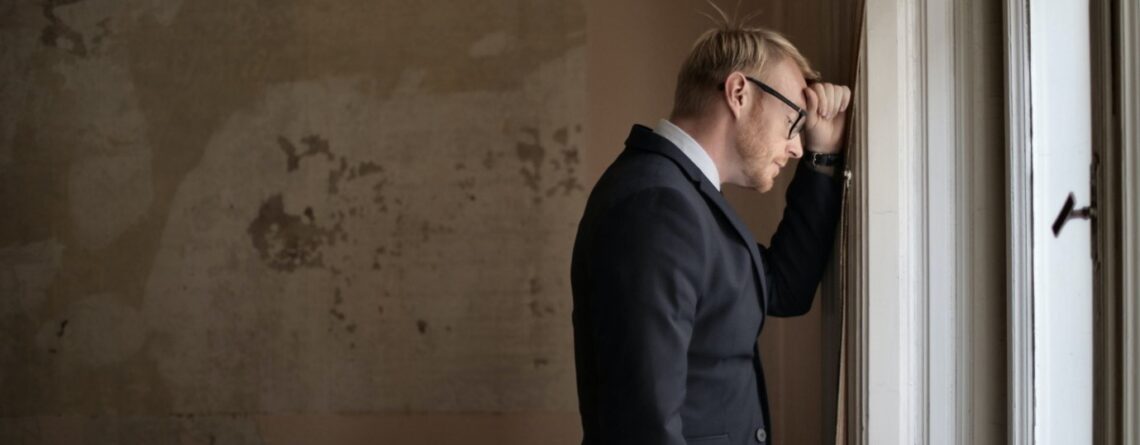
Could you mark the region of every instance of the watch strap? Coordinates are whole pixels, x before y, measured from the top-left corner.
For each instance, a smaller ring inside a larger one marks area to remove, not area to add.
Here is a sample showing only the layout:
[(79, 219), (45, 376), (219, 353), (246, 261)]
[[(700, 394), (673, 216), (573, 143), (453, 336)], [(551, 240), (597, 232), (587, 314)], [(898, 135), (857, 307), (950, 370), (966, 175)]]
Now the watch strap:
[(822, 153), (807, 151), (804, 152), (806, 160), (816, 166), (826, 167), (839, 165), (842, 161), (844, 155), (836, 153)]

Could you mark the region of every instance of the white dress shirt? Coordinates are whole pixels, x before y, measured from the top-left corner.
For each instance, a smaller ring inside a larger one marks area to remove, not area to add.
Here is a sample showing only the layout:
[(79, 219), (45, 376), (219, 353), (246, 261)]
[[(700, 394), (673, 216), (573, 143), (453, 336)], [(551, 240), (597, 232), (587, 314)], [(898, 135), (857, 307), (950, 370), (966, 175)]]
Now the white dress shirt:
[(665, 138), (679, 148), (681, 152), (687, 156), (702, 172), (709, 181), (720, 191), (721, 185), (719, 173), (715, 164), (708, 154), (689, 134), (666, 119), (660, 119), (654, 130), (655, 133)]

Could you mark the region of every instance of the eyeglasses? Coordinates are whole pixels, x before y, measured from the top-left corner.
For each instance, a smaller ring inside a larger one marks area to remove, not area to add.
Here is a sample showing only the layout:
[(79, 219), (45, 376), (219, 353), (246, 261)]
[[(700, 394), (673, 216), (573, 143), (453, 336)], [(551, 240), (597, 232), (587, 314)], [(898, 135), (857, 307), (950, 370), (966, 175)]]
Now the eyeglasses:
[[(763, 91), (775, 97), (793, 109), (797, 113), (797, 117), (792, 123), (787, 136), (787, 140), (792, 140), (802, 132), (805, 121), (806, 113), (803, 109), (768, 85), (752, 77), (744, 76), (748, 81), (755, 84)], [(720, 90), (724, 91), (724, 84), (719, 85)]]

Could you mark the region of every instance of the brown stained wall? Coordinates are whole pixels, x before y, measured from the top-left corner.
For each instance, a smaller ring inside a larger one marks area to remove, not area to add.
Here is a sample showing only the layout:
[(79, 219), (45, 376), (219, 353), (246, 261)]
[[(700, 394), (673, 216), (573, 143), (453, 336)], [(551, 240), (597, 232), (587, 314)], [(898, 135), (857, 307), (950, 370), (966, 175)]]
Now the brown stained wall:
[[(498, 0), (477, 2), (180, 0), (7, 0), (0, 10), (0, 443), (375, 443), (570, 444), (579, 442), (570, 331), (569, 251), (586, 192), (618, 151), (631, 123), (651, 123), (668, 113), (676, 68), (695, 37), (708, 26), (699, 0)], [(819, 443), (822, 403), (818, 304), (810, 316), (768, 323), (762, 340), (777, 425), (782, 443)], [(778, 1), (743, 6), (766, 11), (757, 22), (787, 32), (830, 80), (845, 72), (847, 6), (838, 1)], [(767, 195), (727, 192), (760, 239), (771, 235), (788, 176)]]
[[(562, 443), (572, 443), (576, 419), (569, 315), (569, 251), (588, 185), (581, 168), (585, 129), (585, 9), (578, 1), (531, 0), (430, 3), (416, 1), (92, 0), (9, 0), (0, 7), (0, 443), (318, 443), (340, 431), (344, 441), (406, 443), (465, 435), (474, 443), (534, 443), (537, 432), (502, 433), (504, 425), (552, 425)], [(341, 429), (337, 419), (364, 419), (362, 428)]]

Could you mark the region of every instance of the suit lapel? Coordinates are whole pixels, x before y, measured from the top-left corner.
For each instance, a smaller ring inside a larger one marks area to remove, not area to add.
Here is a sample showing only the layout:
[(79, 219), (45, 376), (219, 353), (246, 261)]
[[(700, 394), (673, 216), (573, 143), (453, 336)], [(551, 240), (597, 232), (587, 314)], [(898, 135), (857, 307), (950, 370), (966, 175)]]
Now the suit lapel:
[(722, 193), (713, 186), (695, 164), (668, 140), (655, 133), (647, 127), (635, 125), (626, 142), (627, 147), (637, 148), (662, 155), (672, 160), (685, 173), (707, 200), (711, 202), (730, 223), (745, 245), (752, 259), (752, 266), (755, 278), (761, 289), (759, 300), (762, 312), (766, 314), (766, 309), (768, 301), (768, 284), (763, 270), (757, 242), (743, 222), (725, 199)]
[(721, 192), (716, 189), (706, 180), (700, 183), (700, 190), (708, 200), (712, 201), (720, 211), (731, 223), (746, 246), (752, 259), (753, 272), (761, 289), (761, 306), (765, 314), (768, 301), (768, 284), (762, 268), (762, 259), (758, 250), (758, 244), (746, 226), (726, 200)]

